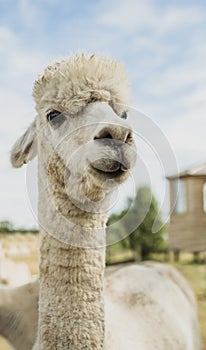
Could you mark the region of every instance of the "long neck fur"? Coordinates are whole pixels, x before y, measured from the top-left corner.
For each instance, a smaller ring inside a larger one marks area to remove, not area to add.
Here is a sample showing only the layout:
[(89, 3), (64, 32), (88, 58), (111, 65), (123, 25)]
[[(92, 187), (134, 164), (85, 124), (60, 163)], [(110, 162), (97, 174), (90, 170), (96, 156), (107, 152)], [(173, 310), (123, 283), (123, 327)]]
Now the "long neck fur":
[[(89, 223), (87, 228), (84, 227), (85, 219), (85, 213), (76, 208), (74, 217), (73, 214), (74, 210), (73, 205), (68, 198), (66, 206), (62, 205), (62, 212), (57, 211), (56, 206), (60, 207), (57, 202), (57, 198), (61, 198), (62, 194), (58, 192), (56, 185), (54, 186), (54, 205), (52, 205), (50, 197), (47, 190), (41, 190), (39, 194), (39, 216), (41, 228), (40, 239), (40, 287), (39, 310), (38, 341), (37, 349), (42, 350), (49, 350), (54, 349), (63, 350), (102, 350), (104, 339), (104, 313), (103, 282), (105, 259), (105, 252), (104, 243), (105, 237), (104, 220), (101, 215), (93, 214), (88, 214)], [(39, 187), (44, 189), (46, 176), (40, 164), (39, 181)], [(69, 242), (64, 243), (67, 236), (71, 238)], [(67, 212), (67, 218), (64, 216)], [(60, 241), (62, 237), (64, 242)], [(78, 242), (81, 244), (72, 244)]]

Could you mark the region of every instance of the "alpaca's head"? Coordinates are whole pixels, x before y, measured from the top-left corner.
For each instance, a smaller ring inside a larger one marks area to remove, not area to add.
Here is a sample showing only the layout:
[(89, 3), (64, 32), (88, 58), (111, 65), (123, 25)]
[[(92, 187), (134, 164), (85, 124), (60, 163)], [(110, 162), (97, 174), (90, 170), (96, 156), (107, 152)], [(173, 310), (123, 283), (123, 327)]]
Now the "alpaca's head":
[(125, 120), (127, 115), (126, 107), (130, 92), (127, 78), (121, 65), (115, 61), (95, 56), (78, 55), (73, 58), (61, 61), (45, 69), (44, 73), (35, 83), (33, 96), (35, 100), (38, 116), (23, 136), (18, 140), (13, 149), (11, 159), (14, 166), (18, 167), (34, 157), (38, 153), (40, 165), (51, 193), (59, 199), (65, 200), (65, 196), (77, 204), (94, 203), (100, 203), (115, 187), (126, 179), (135, 161), (135, 149), (131, 130)]

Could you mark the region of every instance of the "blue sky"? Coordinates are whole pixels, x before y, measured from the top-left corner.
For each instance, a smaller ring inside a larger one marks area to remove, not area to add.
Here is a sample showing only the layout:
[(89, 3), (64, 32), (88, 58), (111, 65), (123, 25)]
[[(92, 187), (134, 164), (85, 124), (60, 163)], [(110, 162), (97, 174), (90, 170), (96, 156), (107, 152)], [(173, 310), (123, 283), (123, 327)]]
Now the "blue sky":
[[(85, 1), (35, 0), (0, 0), (0, 49), (1, 53), (0, 68), (1, 127), (0, 132), (1, 181), (0, 185), (1, 199), (0, 220), (10, 219), (17, 225), (26, 225), (33, 226), (35, 222), (29, 208), (25, 183), (26, 169), (13, 170), (9, 163), (9, 151), (13, 143), (33, 118), (35, 114), (34, 104), (31, 96), (33, 81), (46, 65), (59, 58), (64, 57), (81, 50), (91, 53), (107, 54), (123, 62), (131, 82), (133, 94), (132, 106), (151, 118), (165, 135), (175, 154), (180, 168), (206, 161), (205, 141), (206, 117), (206, 1), (115, 0)], [(153, 178), (154, 191), (158, 198), (165, 184), (161, 171), (156, 169), (151, 157), (142, 151)]]

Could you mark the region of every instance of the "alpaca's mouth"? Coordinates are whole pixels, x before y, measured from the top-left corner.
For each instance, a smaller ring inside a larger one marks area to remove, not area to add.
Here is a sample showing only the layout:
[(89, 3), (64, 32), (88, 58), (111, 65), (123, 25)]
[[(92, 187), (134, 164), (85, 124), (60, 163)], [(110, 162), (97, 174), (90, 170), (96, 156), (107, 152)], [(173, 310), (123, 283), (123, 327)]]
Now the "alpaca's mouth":
[(128, 172), (128, 168), (126, 166), (119, 162), (114, 160), (108, 159), (102, 159), (95, 161), (90, 164), (93, 169), (99, 174), (112, 178), (119, 177), (123, 175)]
[(94, 168), (93, 169), (100, 174), (105, 175), (108, 177), (113, 178), (122, 176), (124, 173), (125, 175), (125, 171), (123, 171), (120, 169), (119, 169), (116, 171), (113, 172), (109, 171), (111, 172), (104, 171)]

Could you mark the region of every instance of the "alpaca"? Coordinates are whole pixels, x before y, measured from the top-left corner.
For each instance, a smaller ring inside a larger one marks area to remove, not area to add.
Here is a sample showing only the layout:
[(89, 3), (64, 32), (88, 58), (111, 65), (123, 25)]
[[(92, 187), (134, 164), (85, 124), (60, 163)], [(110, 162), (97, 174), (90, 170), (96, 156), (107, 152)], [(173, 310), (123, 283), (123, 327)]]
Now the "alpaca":
[(27, 350), (32, 349), (35, 339), (37, 331), (38, 308), (37, 306), (39, 289), (38, 285), (38, 281), (34, 281), (19, 287), (11, 288), (0, 288), (0, 335), (7, 339), (16, 350)]
[[(28, 267), (26, 263), (20, 262), (15, 262), (8, 258), (3, 255), (0, 261), (0, 283), (8, 285), (13, 287), (15, 286), (19, 286), (28, 282), (31, 281), (31, 275)], [(15, 270), (15, 275), (14, 273)]]
[[(38, 319), (38, 295), (39, 287), (38, 280), (22, 286), (9, 290), (0, 290), (0, 334), (6, 338), (16, 350), (30, 350), (35, 341)], [(143, 280), (150, 284), (147, 289), (151, 289), (160, 298), (162, 292), (171, 299), (166, 306), (168, 310), (167, 313), (174, 318), (174, 311), (176, 308), (175, 301), (179, 299), (184, 302), (180, 306), (182, 312), (187, 309), (189, 304), (191, 309), (191, 315), (188, 314), (185, 320), (193, 319), (193, 333), (197, 335), (195, 346), (191, 344), (191, 348), (200, 349), (199, 342), (197, 323), (195, 318), (196, 302), (192, 291), (185, 279), (180, 274), (175, 268), (169, 265), (152, 262), (144, 262), (142, 265), (148, 268), (144, 270), (144, 276)], [(144, 291), (141, 278), (135, 288), (134, 293), (130, 293), (130, 297), (128, 300), (128, 290), (125, 291), (125, 285), (121, 291), (116, 289), (111, 298), (111, 288), (114, 284), (114, 272), (110, 273), (113, 268), (107, 268), (105, 272), (106, 276), (105, 303), (108, 310), (108, 322), (110, 322), (110, 312), (111, 314), (111, 320), (115, 320), (114, 314), (114, 310), (119, 308), (118, 299), (122, 305), (125, 300), (124, 306), (127, 307), (126, 299), (130, 302), (136, 301), (136, 307), (138, 312), (131, 324), (136, 324), (138, 318), (141, 326), (140, 312), (142, 308), (144, 311), (143, 321), (146, 315), (152, 324), (157, 316), (149, 314), (151, 310), (150, 306), (152, 300), (154, 305), (160, 308), (160, 312), (163, 311), (153, 293), (152, 297), (148, 299), (148, 291)], [(119, 344), (117, 344), (117, 349), (125, 349), (127, 345), (125, 345), (125, 318), (123, 318), (124, 322), (122, 329), (124, 337), (122, 344), (120, 344), (119, 337), (119, 331), (120, 321), (117, 317), (115, 322), (116, 326), (112, 328), (113, 338), (117, 337)], [(124, 268), (122, 271), (122, 277), (124, 284), (128, 281), (127, 277), (130, 272), (132, 280), (135, 272), (131, 272), (130, 268)], [(141, 266), (135, 265), (135, 269), (139, 274), (138, 279), (140, 276)], [(176, 326), (180, 320), (179, 314), (175, 311), (176, 317)], [(107, 349), (114, 349), (114, 345), (111, 345), (111, 338)], [(165, 330), (161, 324), (161, 328), (157, 330), (158, 336), (161, 329)], [(134, 332), (135, 342), (137, 342), (135, 328)], [(7, 317), (12, 314), (12, 319)], [(111, 303), (115, 304), (111, 309)], [(144, 329), (143, 336), (146, 338)], [(120, 267), (114, 268), (118, 271)], [(132, 347), (132, 349), (137, 349), (137, 347)], [(131, 332), (130, 334), (130, 342), (131, 340)], [(152, 274), (152, 279), (149, 275)], [(108, 333), (107, 338), (110, 338)]]
[(125, 119), (127, 115), (125, 107), (129, 102), (130, 91), (127, 77), (121, 65), (117, 62), (107, 58), (80, 54), (68, 59), (60, 61), (46, 68), (43, 75), (36, 81), (33, 92), (38, 116), (12, 149), (11, 160), (13, 166), (20, 167), (38, 154), (40, 247), (39, 306), (38, 333), (34, 349), (43, 350), (52, 349), (89, 350), (144, 349), (199, 350), (198, 326), (194, 306), (175, 284), (156, 270), (143, 266), (125, 268), (109, 277), (106, 282), (106, 293), (104, 302), (105, 232), (110, 197), (115, 188), (127, 178), (136, 158), (135, 149), (131, 130)]

